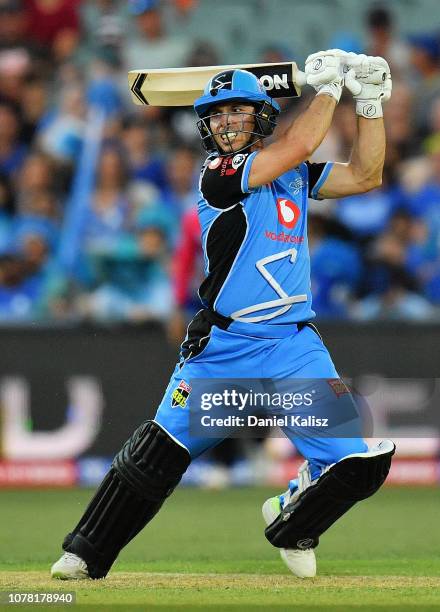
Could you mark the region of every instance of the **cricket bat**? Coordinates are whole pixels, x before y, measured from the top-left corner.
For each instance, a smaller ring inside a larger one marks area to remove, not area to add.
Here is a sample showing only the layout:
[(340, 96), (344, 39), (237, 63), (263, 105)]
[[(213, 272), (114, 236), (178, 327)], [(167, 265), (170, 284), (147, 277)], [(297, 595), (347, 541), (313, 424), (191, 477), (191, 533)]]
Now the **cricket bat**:
[(274, 98), (284, 98), (299, 97), (301, 93), (301, 88), (305, 83), (305, 75), (297, 67), (296, 62), (285, 62), (281, 63), (269, 63), (176, 68), (133, 70), (128, 73), (128, 81), (133, 100), (137, 105), (168, 106), (190, 106), (201, 95), (209, 79), (219, 72), (235, 69), (242, 69), (247, 70), (259, 78), (260, 82), (268, 94)]

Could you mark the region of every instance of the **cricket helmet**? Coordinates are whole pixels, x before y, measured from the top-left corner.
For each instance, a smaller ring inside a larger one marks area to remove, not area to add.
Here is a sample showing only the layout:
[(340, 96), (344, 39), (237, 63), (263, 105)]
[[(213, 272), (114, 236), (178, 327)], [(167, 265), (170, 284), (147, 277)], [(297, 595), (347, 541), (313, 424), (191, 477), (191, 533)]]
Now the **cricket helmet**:
[(210, 125), (210, 110), (214, 105), (218, 105), (241, 101), (246, 102), (254, 106), (255, 112), (250, 114), (254, 116), (255, 124), (252, 131), (240, 130), (252, 134), (248, 143), (241, 150), (247, 148), (259, 140), (272, 134), (276, 125), (276, 120), (280, 110), (278, 103), (269, 96), (260, 83), (256, 76), (245, 70), (235, 69), (219, 72), (210, 79), (205, 88), (202, 96), (195, 100), (194, 109), (200, 119), (197, 123), (204, 147), (210, 152), (216, 152), (220, 155), (230, 155), (219, 148), (215, 141)]

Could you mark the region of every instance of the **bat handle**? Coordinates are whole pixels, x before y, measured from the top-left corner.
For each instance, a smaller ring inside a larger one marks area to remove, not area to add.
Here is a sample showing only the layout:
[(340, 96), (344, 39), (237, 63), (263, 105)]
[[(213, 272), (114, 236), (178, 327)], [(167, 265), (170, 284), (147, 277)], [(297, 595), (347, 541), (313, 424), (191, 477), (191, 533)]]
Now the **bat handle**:
[(298, 70), (295, 78), (296, 82), (300, 88), (306, 85), (307, 84), (306, 80), (306, 76), (305, 72)]

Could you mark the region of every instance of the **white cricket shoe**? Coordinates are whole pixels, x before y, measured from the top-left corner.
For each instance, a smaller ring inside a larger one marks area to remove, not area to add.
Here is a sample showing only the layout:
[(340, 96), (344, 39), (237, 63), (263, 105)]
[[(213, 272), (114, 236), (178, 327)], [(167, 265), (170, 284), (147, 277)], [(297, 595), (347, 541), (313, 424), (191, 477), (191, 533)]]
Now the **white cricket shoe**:
[(57, 562), (52, 565), (51, 572), (52, 579), (53, 578), (64, 580), (81, 580), (90, 578), (87, 567), (87, 565), (80, 557), (73, 553), (65, 552)]
[[(300, 578), (312, 578), (316, 576), (316, 558), (313, 548), (303, 550), (299, 549), (288, 549), (280, 548), (280, 555), (285, 564), (294, 575)], [(269, 499), (263, 504), (262, 509), (263, 518), (268, 526), (277, 518), (281, 511), (280, 497), (276, 496)]]
[[(283, 495), (270, 498), (263, 505), (262, 510), (263, 518), (267, 525), (273, 523), (280, 513), (283, 507), (301, 494), (306, 488), (312, 484), (308, 462), (306, 460), (299, 469), (298, 474), (298, 479), (290, 482), (296, 482), (296, 490), (291, 492), (290, 487)], [(282, 559), (287, 566), (294, 575), (300, 578), (311, 578), (316, 576), (316, 558), (313, 548), (303, 549), (288, 549), (280, 548), (280, 554)]]

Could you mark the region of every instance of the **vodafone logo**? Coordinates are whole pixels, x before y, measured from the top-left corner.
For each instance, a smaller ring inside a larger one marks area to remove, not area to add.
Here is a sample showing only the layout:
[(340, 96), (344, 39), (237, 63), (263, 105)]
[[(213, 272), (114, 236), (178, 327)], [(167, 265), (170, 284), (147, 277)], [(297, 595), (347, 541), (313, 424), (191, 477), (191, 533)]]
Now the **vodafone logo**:
[(208, 164), (209, 169), (213, 170), (220, 166), (222, 159), (221, 157), (218, 157), (214, 159)]
[(295, 203), (288, 199), (284, 198), (278, 198), (276, 202), (278, 217), (279, 222), (284, 226), (291, 229), (295, 226), (299, 218), (301, 213), (299, 207)]

